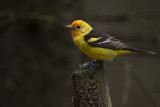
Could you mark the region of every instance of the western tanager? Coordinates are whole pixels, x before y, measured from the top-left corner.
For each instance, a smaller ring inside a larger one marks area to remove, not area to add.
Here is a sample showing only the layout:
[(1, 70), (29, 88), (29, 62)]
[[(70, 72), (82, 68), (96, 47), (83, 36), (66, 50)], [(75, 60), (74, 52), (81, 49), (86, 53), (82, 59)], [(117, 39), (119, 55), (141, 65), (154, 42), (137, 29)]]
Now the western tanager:
[(70, 29), (70, 31), (72, 35), (73, 40), (76, 46), (84, 53), (88, 56), (93, 59), (95, 59), (103, 61), (112, 61), (113, 58), (119, 55), (126, 54), (135, 53), (140, 52), (141, 53), (156, 54), (153, 52), (144, 50), (133, 48), (125, 44), (119, 40), (114, 37), (112, 37), (107, 34), (103, 32), (98, 31), (95, 29), (94, 29), (88, 24), (84, 21), (80, 20), (76, 20), (70, 25), (66, 25), (65, 27)]

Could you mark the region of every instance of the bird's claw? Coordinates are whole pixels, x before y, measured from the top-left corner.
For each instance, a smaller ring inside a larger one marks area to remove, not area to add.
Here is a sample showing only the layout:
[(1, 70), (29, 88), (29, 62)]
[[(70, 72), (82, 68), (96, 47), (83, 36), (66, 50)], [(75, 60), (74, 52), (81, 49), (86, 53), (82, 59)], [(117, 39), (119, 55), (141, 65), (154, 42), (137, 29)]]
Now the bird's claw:
[(103, 62), (104, 61), (96, 60), (92, 60), (92, 61), (85, 63), (81, 65), (80, 64), (80, 69), (83, 70), (97, 67), (99, 64)]

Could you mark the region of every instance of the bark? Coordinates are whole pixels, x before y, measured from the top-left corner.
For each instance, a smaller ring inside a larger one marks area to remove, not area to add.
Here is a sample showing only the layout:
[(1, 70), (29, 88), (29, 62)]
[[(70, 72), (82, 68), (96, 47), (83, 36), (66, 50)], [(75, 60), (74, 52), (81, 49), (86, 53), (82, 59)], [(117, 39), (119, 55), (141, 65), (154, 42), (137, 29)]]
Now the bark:
[(73, 99), (74, 107), (112, 107), (111, 98), (110, 98), (108, 82), (107, 81), (107, 71), (106, 73), (103, 69), (103, 64), (102, 62), (97, 64), (96, 63), (96, 67), (95, 65), (86, 69), (87, 68), (83, 69), (82, 68), (81, 66), (80, 69), (74, 72), (73, 73), (72, 78), (74, 91), (73, 95)]

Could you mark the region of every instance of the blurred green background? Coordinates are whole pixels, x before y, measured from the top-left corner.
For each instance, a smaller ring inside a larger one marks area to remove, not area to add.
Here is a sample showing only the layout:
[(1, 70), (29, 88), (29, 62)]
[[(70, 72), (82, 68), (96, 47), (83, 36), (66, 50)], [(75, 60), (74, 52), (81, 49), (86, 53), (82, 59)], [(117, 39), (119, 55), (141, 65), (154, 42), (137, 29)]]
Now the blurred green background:
[(0, 107), (73, 107), (72, 100), (72, 85), (71, 76), (72, 72), (78, 68), (79, 64), (85, 63), (87, 61), (92, 60), (85, 56), (74, 44), (70, 32), (63, 27), (66, 25), (77, 19), (82, 19), (89, 23), (92, 27), (105, 32), (113, 36), (134, 47), (154, 51), (158, 54), (155, 55), (139, 54), (126, 55), (115, 58), (114, 62), (104, 62), (105, 69), (108, 73), (108, 77), (113, 107), (160, 107), (160, 57), (159, 53), (160, 47), (160, 1), (158, 0), (82, 0), (80, 1), (70, 0), (2, 0), (0, 2)]

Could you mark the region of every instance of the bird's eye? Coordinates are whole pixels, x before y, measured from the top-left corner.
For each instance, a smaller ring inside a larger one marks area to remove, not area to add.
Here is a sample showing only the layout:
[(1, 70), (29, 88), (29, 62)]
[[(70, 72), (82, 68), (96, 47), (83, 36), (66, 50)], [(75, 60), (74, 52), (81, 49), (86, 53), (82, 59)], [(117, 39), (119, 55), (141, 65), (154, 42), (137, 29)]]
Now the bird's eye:
[(77, 29), (80, 29), (80, 26), (77, 26)]

